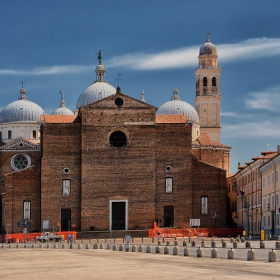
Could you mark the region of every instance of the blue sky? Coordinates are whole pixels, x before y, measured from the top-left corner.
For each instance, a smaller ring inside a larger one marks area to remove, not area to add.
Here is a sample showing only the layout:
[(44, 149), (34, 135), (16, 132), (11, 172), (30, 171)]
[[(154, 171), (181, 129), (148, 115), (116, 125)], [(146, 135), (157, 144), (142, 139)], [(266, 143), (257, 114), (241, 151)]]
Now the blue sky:
[(237, 0), (233, 1), (217, 0), (201, 0), (197, 1), (181, 0), (170, 1), (164, 0), (120, 1), (68, 0), (28, 0), (2, 0), (0, 7), (0, 61), (1, 109), (18, 98), (21, 86), (20, 81), (24, 80), (28, 99), (43, 107), (46, 113), (50, 113), (60, 106), (60, 91), (63, 91), (67, 108), (74, 110), (79, 96), (83, 90), (95, 80), (95, 67), (98, 62), (96, 53), (101, 49), (103, 53), (103, 63), (106, 68), (106, 81), (116, 87), (118, 74), (122, 73), (120, 84), (123, 92), (139, 100), (144, 89), (146, 102), (158, 107), (171, 99), (173, 88), (178, 88), (180, 98), (194, 106), (195, 90), (195, 80), (194, 73), (198, 65), (198, 54), (200, 46), (205, 42), (208, 28), (211, 33), (211, 40), (218, 49), (218, 63), (221, 68), (222, 124), (221, 142), (232, 147), (231, 156), (231, 172), (236, 172), (238, 162), (243, 164), (265, 150), (276, 150), (276, 146), (280, 144), (280, 28), (280, 0)]

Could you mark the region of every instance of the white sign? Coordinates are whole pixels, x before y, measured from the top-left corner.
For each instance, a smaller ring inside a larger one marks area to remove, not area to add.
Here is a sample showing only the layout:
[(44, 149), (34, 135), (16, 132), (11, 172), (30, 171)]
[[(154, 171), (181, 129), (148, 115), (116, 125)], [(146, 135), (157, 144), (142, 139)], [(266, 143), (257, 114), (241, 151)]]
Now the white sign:
[(200, 226), (200, 219), (190, 219), (190, 226)]

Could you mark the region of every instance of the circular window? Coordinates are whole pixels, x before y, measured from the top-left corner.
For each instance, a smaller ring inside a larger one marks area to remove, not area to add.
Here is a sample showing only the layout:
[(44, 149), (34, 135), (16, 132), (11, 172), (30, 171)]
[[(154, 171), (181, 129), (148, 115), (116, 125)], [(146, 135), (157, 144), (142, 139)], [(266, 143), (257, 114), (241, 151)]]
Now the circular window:
[(121, 98), (116, 98), (115, 100), (115, 104), (118, 106), (122, 106), (123, 104), (123, 99)]
[(17, 155), (13, 156), (12, 160), (11, 161), (11, 165), (13, 169), (17, 171), (20, 170), (24, 169), (30, 166), (31, 164), (31, 160), (29, 156), (24, 154)]
[(168, 165), (167, 167), (166, 165), (166, 171), (171, 171), (172, 169), (172, 167)]
[(112, 146), (116, 148), (121, 148), (125, 146), (126, 146), (127, 142), (127, 138), (125, 134), (126, 133), (124, 133), (120, 131), (116, 131), (112, 133), (109, 138), (109, 141)]
[(66, 174), (70, 172), (70, 169), (68, 168), (64, 168), (63, 172), (66, 173)]

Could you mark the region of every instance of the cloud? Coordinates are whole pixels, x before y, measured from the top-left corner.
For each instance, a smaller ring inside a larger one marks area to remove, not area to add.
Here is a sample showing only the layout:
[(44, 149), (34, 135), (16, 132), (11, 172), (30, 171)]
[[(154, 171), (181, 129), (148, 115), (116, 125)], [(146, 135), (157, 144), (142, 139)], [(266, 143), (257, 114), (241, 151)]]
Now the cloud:
[(238, 124), (223, 124), (222, 131), (223, 129), (223, 135), (225, 135), (225, 138), (234, 139), (267, 139), (269, 136), (269, 139), (279, 139), (280, 137), (280, 128), (279, 128), (274, 124), (278, 123), (278, 120), (264, 120), (266, 121), (252, 122), (246, 122)]
[[(200, 47), (201, 46), (197, 45), (188, 47), (176, 49), (155, 53), (149, 53), (139, 52), (113, 57), (103, 63), (107, 68), (120, 67), (138, 70), (156, 70), (180, 68), (195, 67), (198, 63), (197, 58)], [(223, 63), (227, 63), (233, 61), (244, 60), (252, 58), (276, 55), (280, 55), (280, 38), (257, 38), (255, 39), (250, 39), (233, 44), (226, 44), (216, 45), (218, 50), (219, 60)], [(96, 68), (92, 65), (87, 66), (79, 65), (66, 65), (62, 66), (38, 67), (28, 70), (0, 69), (0, 75), (42, 75), (63, 74), (85, 72)]]
[(221, 112), (221, 116), (224, 117), (225, 117), (240, 118), (240, 114), (238, 114), (235, 112)]
[(46, 75), (63, 74), (76, 73), (83, 72), (94, 69), (96, 67), (92, 65), (91, 66), (71, 65), (67, 65), (65, 66), (58, 66), (42, 67), (38, 67), (28, 70), (18, 70), (4, 69), (0, 69), (0, 75)]
[(245, 103), (246, 107), (250, 109), (265, 110), (272, 112), (279, 112), (280, 104), (280, 86), (277, 86), (269, 88), (262, 90), (264, 91), (256, 92), (249, 92), (246, 97), (245, 99)]

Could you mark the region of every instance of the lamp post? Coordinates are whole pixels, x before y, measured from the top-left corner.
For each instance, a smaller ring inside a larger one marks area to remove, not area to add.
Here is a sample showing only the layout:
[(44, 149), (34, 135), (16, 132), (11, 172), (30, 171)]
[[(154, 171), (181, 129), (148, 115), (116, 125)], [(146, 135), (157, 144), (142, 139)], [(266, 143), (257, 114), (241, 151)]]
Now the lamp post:
[(272, 221), (272, 226), (271, 233), (273, 237), (274, 235), (274, 234), (275, 228), (274, 230), (275, 226), (274, 221), (275, 214), (275, 210), (273, 208), (272, 210), (269, 202), (267, 208), (270, 213), (271, 211)]

